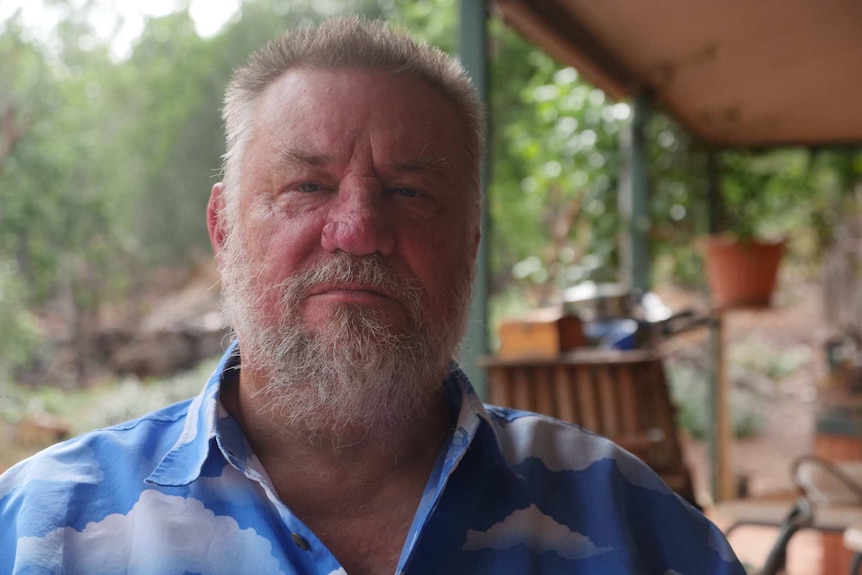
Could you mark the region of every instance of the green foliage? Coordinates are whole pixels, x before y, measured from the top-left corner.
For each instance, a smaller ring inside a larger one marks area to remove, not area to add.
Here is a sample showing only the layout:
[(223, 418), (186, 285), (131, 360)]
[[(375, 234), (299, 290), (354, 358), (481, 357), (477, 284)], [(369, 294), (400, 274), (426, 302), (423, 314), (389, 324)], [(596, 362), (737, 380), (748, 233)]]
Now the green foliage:
[(575, 70), (560, 65), (495, 20), (492, 24), (493, 51), (491, 99), (492, 118), (491, 133), (492, 175), (489, 190), (489, 206), (492, 222), (492, 284), (498, 293), (504, 285), (512, 283), (525, 289), (541, 285), (532, 295), (540, 300), (552, 290), (588, 279), (606, 280), (615, 278), (615, 239), (617, 234), (616, 193), (619, 160), (616, 139), (630, 113), (627, 104), (610, 104), (603, 93), (582, 81)]
[[(831, 239), (832, 227), (854, 202), (853, 191), (857, 182), (862, 181), (862, 152), (857, 149), (831, 149), (780, 148), (769, 150), (724, 150), (718, 154), (724, 211), (718, 214), (721, 227), (741, 240), (790, 238), (789, 257), (799, 270), (807, 267), (809, 276), (814, 273), (823, 249)], [(655, 114), (649, 122), (647, 132), (650, 145), (651, 209), (651, 236), (656, 263), (656, 278), (673, 280), (690, 287), (700, 287), (703, 276), (700, 254), (692, 240), (707, 233), (707, 152), (665, 116)]]
[(225, 70), (214, 76), (211, 51), (205, 41), (196, 35), (192, 20), (186, 12), (179, 12), (149, 22), (130, 59), (123, 64), (122, 80), (113, 89), (124, 107), (118, 132), (136, 177), (127, 179), (118, 174), (117, 185), (131, 186), (133, 191), (125, 208), (138, 246), (147, 246), (143, 254), (149, 261), (169, 263), (192, 260), (208, 249), (204, 210), (222, 150), (219, 115), (221, 85), (213, 85), (213, 77), (225, 78)]
[(810, 214), (809, 222), (815, 234), (816, 244), (815, 249), (820, 250), (833, 240), (832, 233), (833, 227), (849, 214), (858, 213), (860, 209), (857, 186), (862, 182), (862, 149), (854, 148), (812, 150), (807, 174), (812, 193), (803, 204), (803, 209), (807, 207)]
[[(674, 403), (677, 407), (677, 422), (680, 427), (685, 429), (695, 438), (703, 440), (711, 436), (712, 407), (713, 403), (709, 395), (706, 366), (700, 362), (694, 363), (670, 359), (666, 364), (668, 372), (668, 381)], [(764, 399), (745, 388), (734, 387), (730, 399), (731, 426), (734, 437), (743, 438), (757, 434), (763, 427), (762, 405)]]
[(4, 330), (4, 336), (0, 338), (0, 373), (11, 373), (14, 369), (25, 365), (30, 361), (39, 341), (39, 335), (33, 320), (25, 305), (25, 286), (21, 278), (17, 273), (15, 261), (0, 262), (0, 323)]
[(650, 232), (654, 262), (653, 276), (658, 282), (671, 277), (678, 284), (698, 288), (703, 276), (702, 262), (692, 240), (705, 232), (706, 212), (706, 154), (694, 144), (688, 134), (666, 116), (659, 114), (652, 114), (647, 124), (646, 135), (648, 144), (649, 174), (651, 187), (650, 208), (651, 227)]
[(28, 293), (31, 302), (38, 302), (57, 294), (61, 286), (79, 306), (92, 309), (110, 281), (95, 281), (109, 268), (110, 253), (121, 249), (110, 212), (111, 196), (105, 189), (111, 155), (107, 153), (103, 103), (98, 79), (104, 72), (104, 54), (79, 54), (72, 65), (53, 61), (41, 49), (25, 40), (23, 32), (13, 20), (0, 39), (0, 60), (11, 70), (3, 76), (21, 79), (20, 91), (0, 89), (0, 98), (4, 98), (15, 119), (5, 120), (2, 129), (7, 132), (24, 126), (8, 154), (0, 162), (0, 253), (16, 259), (22, 275), (31, 287)]
[[(457, 50), (458, 10), (458, 0), (398, 0), (392, 3), (383, 1), (379, 2), (379, 15), (389, 20), (398, 22), (417, 36), (449, 53), (455, 54)], [(365, 13), (375, 13), (368, 6)]]
[(781, 239), (790, 231), (806, 225), (809, 218), (809, 211), (804, 200), (814, 195), (809, 176), (810, 155), (806, 150), (796, 149), (767, 152), (744, 152), (728, 151), (723, 154), (723, 177), (722, 181), (728, 231), (742, 239)]

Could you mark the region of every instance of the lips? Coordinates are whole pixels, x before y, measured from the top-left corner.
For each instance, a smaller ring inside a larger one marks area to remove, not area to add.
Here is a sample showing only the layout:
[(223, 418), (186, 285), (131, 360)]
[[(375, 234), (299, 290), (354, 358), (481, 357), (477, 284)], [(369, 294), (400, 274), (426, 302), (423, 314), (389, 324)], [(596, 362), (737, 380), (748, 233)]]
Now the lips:
[(350, 298), (384, 298), (398, 301), (395, 295), (376, 286), (352, 283), (344, 284), (331, 284), (322, 284), (314, 287), (307, 292), (306, 297), (323, 296), (330, 296)]
[(345, 285), (338, 284), (330, 285), (316, 286), (306, 294), (305, 299), (317, 298), (321, 298), (342, 303), (362, 305), (379, 305), (385, 302), (392, 302), (401, 304), (401, 300), (390, 293), (381, 290), (380, 288), (362, 285), (351, 284)]

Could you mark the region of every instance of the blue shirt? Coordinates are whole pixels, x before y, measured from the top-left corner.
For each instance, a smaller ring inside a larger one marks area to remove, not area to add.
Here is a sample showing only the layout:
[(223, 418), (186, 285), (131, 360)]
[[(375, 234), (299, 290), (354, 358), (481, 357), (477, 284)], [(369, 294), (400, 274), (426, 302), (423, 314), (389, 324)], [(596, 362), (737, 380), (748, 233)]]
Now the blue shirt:
[[(52, 447), (15, 466), (0, 477), (0, 574), (255, 574), (289, 573), (330, 575), (346, 573), (339, 562), (277, 496), (266, 473), (235, 422), (217, 400), (223, 372), (237, 362), (234, 348), (230, 349), (198, 397), (111, 428), (94, 431)], [(455, 424), (430, 476), (400, 558), (399, 574), (558, 574), (745, 575), (721, 531), (669, 489), (644, 464), (609, 441), (573, 425), (539, 415), (482, 405), (461, 370), (454, 369), (444, 382)]]

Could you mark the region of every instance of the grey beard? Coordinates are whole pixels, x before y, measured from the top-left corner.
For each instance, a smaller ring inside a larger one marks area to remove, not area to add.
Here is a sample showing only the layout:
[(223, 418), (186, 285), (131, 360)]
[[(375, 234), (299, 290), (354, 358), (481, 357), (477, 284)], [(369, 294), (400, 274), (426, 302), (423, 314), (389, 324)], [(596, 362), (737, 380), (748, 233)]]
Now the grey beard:
[(415, 332), (395, 333), (375, 315), (377, 310), (362, 308), (343, 308), (337, 310), (325, 333), (311, 335), (298, 326), (283, 329), (271, 349), (273, 364), (268, 385), (258, 392), (266, 396), (273, 411), (283, 420), (292, 424), (302, 423), (314, 432), (324, 431), (338, 435), (347, 427), (359, 427), (375, 437), (422, 414), (432, 403), (432, 396), (440, 391), (445, 369), (421, 334)]
[[(274, 416), (291, 425), (305, 425), (311, 433), (339, 435), (349, 428), (360, 428), (369, 435), (380, 436), (405, 424), (428, 410), (441, 390), (447, 367), (463, 333), (469, 296), (470, 276), (454, 284), (449, 299), (451, 304), (441, 318), (423, 319), (420, 299), (422, 291), (411, 278), (400, 276), (391, 270), (380, 256), (355, 257), (339, 252), (318, 268), (292, 277), (274, 288), (281, 293), (281, 322), (275, 325), (262, 309), (263, 292), (252, 287), (253, 272), (243, 246), (232, 246), (230, 240), (223, 254), (224, 307), (239, 339), (242, 364), (263, 375), (268, 384), (256, 393), (266, 398), (268, 408)], [(349, 305), (336, 308), (325, 326), (312, 333), (300, 319), (300, 309), (307, 289), (320, 283), (356, 281), (392, 292), (404, 305), (410, 319), (408, 327), (399, 330), (388, 324), (378, 309)]]

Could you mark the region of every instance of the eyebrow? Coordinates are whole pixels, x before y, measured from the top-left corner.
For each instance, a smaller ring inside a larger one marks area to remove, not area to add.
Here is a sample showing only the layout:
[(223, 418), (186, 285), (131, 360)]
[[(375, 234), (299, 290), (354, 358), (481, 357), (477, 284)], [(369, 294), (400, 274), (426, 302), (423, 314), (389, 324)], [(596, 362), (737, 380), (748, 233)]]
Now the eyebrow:
[(327, 154), (317, 154), (309, 153), (294, 149), (278, 149), (277, 151), (280, 157), (280, 162), (286, 166), (294, 169), (310, 167), (324, 167), (333, 163), (334, 157)]
[[(329, 154), (315, 154), (296, 149), (288, 149), (280, 148), (276, 150), (279, 155), (279, 162), (289, 168), (296, 169), (311, 167), (325, 167), (335, 163), (335, 157)], [(442, 176), (448, 176), (450, 165), (448, 158), (442, 157), (420, 157), (391, 164), (391, 168), (397, 173), (421, 173), (426, 172), (437, 173)]]
[(437, 158), (422, 157), (402, 162), (398, 162), (393, 165), (394, 169), (399, 172), (415, 173), (416, 172), (433, 172), (448, 173), (449, 167), (449, 162), (447, 158)]

